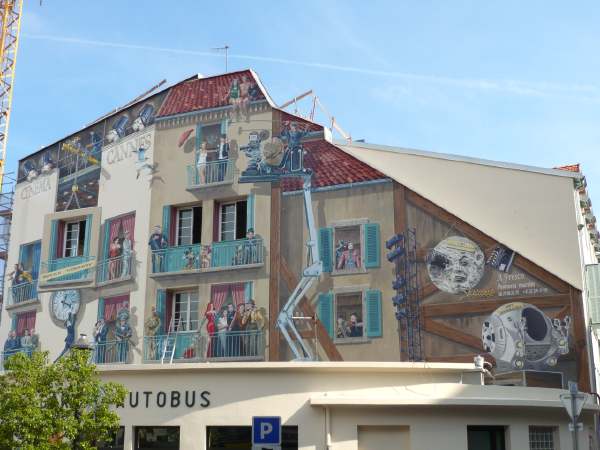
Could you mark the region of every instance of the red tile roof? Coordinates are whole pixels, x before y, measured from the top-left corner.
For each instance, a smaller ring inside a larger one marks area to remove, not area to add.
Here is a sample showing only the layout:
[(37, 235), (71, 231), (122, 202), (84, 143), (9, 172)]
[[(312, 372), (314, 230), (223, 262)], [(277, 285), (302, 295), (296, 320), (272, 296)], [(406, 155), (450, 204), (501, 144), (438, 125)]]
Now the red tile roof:
[[(346, 153), (334, 145), (324, 140), (303, 142), (303, 147), (307, 153), (304, 158), (304, 166), (313, 170), (312, 187), (317, 188), (344, 184), (365, 182), (387, 178), (384, 174)], [(302, 189), (302, 180), (298, 178), (285, 178), (282, 182), (282, 189), (285, 191), (294, 191)]]
[(289, 113), (279, 109), (276, 109), (276, 111), (279, 111), (281, 115), (281, 119), (282, 123), (289, 122), (295, 122), (305, 124), (307, 129), (310, 131), (318, 131), (323, 130), (323, 126), (300, 117)]
[(568, 165), (556, 167), (554, 168), (556, 169), (573, 172), (580, 172), (580, 164), (578, 163), (579, 164)]
[(169, 92), (159, 111), (157, 117), (167, 116), (205, 109), (220, 107), (229, 105), (228, 93), (232, 82), (236, 78), (240, 80), (242, 76), (245, 76), (251, 81), (257, 84), (255, 100), (263, 100), (266, 98), (255, 78), (250, 70), (245, 70), (206, 78), (195, 79), (184, 81), (172, 87)]

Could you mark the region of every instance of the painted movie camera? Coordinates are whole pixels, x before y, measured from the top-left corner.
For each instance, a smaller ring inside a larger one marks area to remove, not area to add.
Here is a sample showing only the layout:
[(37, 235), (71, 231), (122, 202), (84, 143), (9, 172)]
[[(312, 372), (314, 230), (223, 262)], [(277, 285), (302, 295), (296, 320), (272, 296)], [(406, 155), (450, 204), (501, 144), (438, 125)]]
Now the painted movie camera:
[(502, 306), (497, 309), (484, 321), (482, 329), (482, 338), (484, 350), (496, 359), (498, 372), (503, 372), (517, 370), (543, 370), (556, 366), (559, 356), (567, 354), (569, 350), (569, 330), (571, 319), (568, 315), (562, 320), (549, 318), (537, 307), (526, 303), (514, 302)]

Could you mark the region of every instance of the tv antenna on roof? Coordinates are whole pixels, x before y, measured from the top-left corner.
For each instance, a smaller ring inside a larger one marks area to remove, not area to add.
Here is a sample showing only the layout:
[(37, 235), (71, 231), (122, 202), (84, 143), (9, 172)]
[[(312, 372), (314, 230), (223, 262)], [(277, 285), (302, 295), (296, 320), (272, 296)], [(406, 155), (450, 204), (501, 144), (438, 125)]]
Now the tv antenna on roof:
[(228, 71), (228, 51), (230, 47), (230, 46), (226, 44), (222, 47), (212, 48), (212, 50), (219, 52), (224, 52), (225, 58), (225, 73), (229, 72)]

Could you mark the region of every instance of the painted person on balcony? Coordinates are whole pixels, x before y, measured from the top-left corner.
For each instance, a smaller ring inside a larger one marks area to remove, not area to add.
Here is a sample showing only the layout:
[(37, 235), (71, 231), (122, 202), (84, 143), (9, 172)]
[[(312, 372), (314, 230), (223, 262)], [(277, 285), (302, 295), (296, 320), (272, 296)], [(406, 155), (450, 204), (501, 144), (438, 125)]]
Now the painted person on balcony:
[(103, 319), (101, 319), (96, 322), (92, 334), (94, 339), (95, 347), (95, 361), (100, 364), (105, 362), (106, 342), (108, 331), (108, 327)]
[(30, 333), (29, 329), (25, 329), (20, 343), (22, 349), (29, 355), (32, 353), (33, 349), (32, 339)]
[(226, 134), (221, 134), (219, 144), (217, 158), (218, 156), (218, 181), (221, 182), (225, 180), (226, 172), (228, 163), (230, 146), (229, 145)]
[(161, 251), (168, 247), (168, 242), (161, 229), (162, 226), (156, 225), (150, 237), (148, 244), (150, 246), (152, 253), (152, 267), (153, 273), (160, 272), (164, 271), (163, 265), (164, 257)]
[(348, 337), (363, 337), (363, 323), (359, 321), (358, 317), (356, 313), (351, 313), (350, 320), (348, 324), (346, 329), (346, 333)]
[(246, 322), (245, 326), (246, 336), (246, 342), (245, 346), (246, 356), (258, 356), (259, 336), (265, 325), (265, 318), (260, 308), (257, 308), (254, 300), (250, 300), (246, 305), (244, 319)]
[(201, 268), (210, 268), (211, 264), (211, 255), (212, 251), (209, 245), (204, 245), (202, 246), (201, 255)]
[(250, 82), (245, 74), (241, 76), (241, 82), (239, 85), (240, 94), (240, 98), (239, 105), (240, 111), (244, 116), (247, 123), (250, 117), (250, 112), (249, 108), (251, 99), (250, 91), (254, 83)]
[(33, 350), (36, 351), (40, 350), (40, 347), (39, 336), (36, 332), (33, 328), (30, 330), (32, 345)]
[(345, 247), (341, 252), (339, 261), (337, 263), (337, 270), (355, 270), (361, 267), (361, 263), (360, 252), (354, 248), (354, 244), (352, 242), (348, 242)]
[(243, 244), (243, 264), (255, 264), (259, 262), (258, 253), (258, 248), (259, 242), (257, 237), (254, 232), (254, 228), (248, 228), (246, 235), (246, 239)]
[(157, 348), (155, 337), (160, 329), (161, 325), (161, 320), (159, 315), (156, 310), (156, 306), (151, 306), (151, 315), (146, 320), (144, 324), (144, 331), (145, 335), (149, 338), (148, 350), (148, 354), (147, 359), (153, 360), (158, 359), (157, 351), (158, 347)]
[(212, 300), (208, 302), (206, 310), (204, 315), (206, 320), (206, 329), (208, 337), (208, 343), (206, 353), (206, 357), (210, 358), (214, 356), (213, 354), (216, 346), (214, 343), (216, 335), (215, 332), (215, 324), (217, 313)]
[(129, 346), (129, 341), (133, 334), (131, 326), (129, 324), (130, 314), (127, 306), (123, 306), (117, 313), (117, 322), (115, 326), (115, 335), (117, 343), (117, 362), (122, 363), (127, 362)]
[(196, 163), (197, 171), (199, 179), (199, 184), (202, 185), (206, 184), (207, 179), (206, 176), (206, 172), (208, 156), (208, 152), (207, 141), (203, 140), (200, 147), (199, 151), (196, 155)]
[[(229, 327), (228, 342), (228, 349), (230, 352), (228, 356), (235, 357), (244, 356), (244, 351), (242, 339), (244, 328), (242, 321), (243, 321), (243, 316), (245, 312), (245, 306), (242, 302), (235, 311)], [(229, 305), (233, 308), (232, 304)]]
[(217, 325), (219, 345), (215, 349), (215, 357), (222, 357), (227, 356), (227, 334), (229, 326), (228, 323), (228, 309), (224, 308), (221, 313), (221, 315), (218, 320)]
[(185, 266), (183, 267), (187, 270), (190, 270), (195, 269), (196, 265), (195, 263), (198, 259), (198, 255), (195, 253), (191, 247), (189, 247), (184, 253), (183, 258), (185, 262)]
[(108, 266), (109, 272), (109, 280), (116, 279), (121, 272), (120, 266), (122, 250), (119, 238), (118, 236), (115, 236), (111, 242), (109, 248), (109, 262)]
[(10, 356), (14, 354), (18, 351), (21, 346), (20, 339), (17, 335), (16, 331), (11, 330), (6, 341), (4, 345), (4, 355), (5, 359)]
[(125, 230), (123, 239), (121, 243), (122, 251), (122, 263), (121, 278), (124, 278), (130, 275), (131, 267), (132, 246), (132, 242), (130, 238), (130, 234), (128, 230)]

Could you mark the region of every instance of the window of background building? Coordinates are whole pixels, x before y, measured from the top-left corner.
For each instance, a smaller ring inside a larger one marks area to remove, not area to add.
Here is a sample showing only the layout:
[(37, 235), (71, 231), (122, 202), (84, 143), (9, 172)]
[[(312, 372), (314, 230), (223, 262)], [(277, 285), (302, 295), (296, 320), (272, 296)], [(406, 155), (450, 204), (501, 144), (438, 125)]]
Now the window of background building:
[(188, 207), (186, 208), (179, 208), (177, 212), (177, 245), (188, 245), (200, 243), (201, 239), (202, 215), (202, 207)]
[(364, 314), (363, 291), (347, 293), (339, 293), (335, 295), (335, 306), (336, 330), (335, 335), (336, 339), (342, 339), (363, 338), (365, 329), (363, 320)]
[(219, 223), (220, 235), (220, 241), (224, 241), (242, 239), (246, 237), (247, 225), (247, 201), (245, 200), (228, 203), (224, 203), (220, 205)]
[(66, 228), (64, 244), (64, 251), (63, 253), (64, 257), (71, 257), (83, 255), (85, 243), (85, 238), (86, 220), (81, 221), (71, 222), (66, 223)]
[(529, 446), (530, 450), (555, 450), (555, 445), (554, 443), (556, 430), (558, 429), (555, 427), (529, 426)]
[(112, 439), (106, 442), (102, 442), (98, 444), (98, 450), (124, 450), (124, 441), (125, 427), (121, 426), (117, 432), (114, 435)]
[(153, 450), (157, 449), (164, 450), (179, 450), (180, 434), (180, 429), (176, 426), (164, 427), (166, 426), (143, 426), (134, 428), (134, 446), (135, 450)]
[(174, 324), (179, 331), (194, 331), (198, 330), (199, 324), (199, 297), (197, 291), (186, 291), (184, 292), (178, 292), (174, 294), (173, 311)]
[(467, 426), (468, 440), (468, 450), (506, 450), (505, 441), (505, 432), (506, 430), (504, 426)]
[(361, 225), (351, 225), (349, 226), (338, 226), (334, 227), (334, 240), (335, 244), (334, 257), (334, 273), (360, 272), (364, 271), (362, 251), (363, 246), (361, 232)]
[[(252, 450), (252, 426), (209, 426), (207, 429), (207, 450)], [(298, 426), (282, 426), (282, 441), (281, 450), (298, 450)]]

